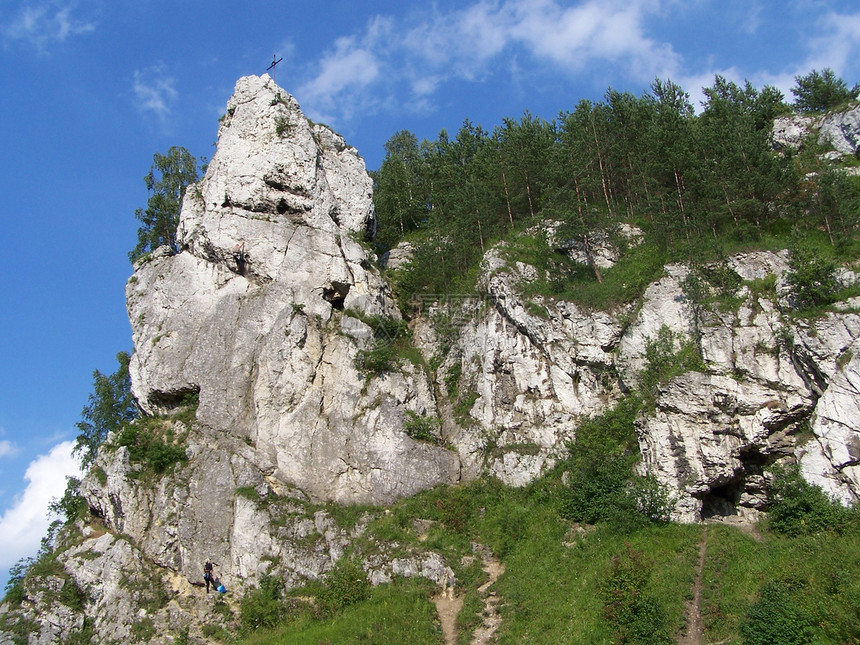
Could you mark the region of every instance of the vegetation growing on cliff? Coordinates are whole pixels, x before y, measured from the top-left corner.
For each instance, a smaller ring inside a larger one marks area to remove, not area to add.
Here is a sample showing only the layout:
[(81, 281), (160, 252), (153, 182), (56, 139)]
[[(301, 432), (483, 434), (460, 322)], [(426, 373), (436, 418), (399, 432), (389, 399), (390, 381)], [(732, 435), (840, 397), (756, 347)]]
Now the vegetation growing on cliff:
[[(406, 239), (417, 247), (410, 267), (395, 272), (394, 283), (401, 296), (423, 293), (452, 293), (469, 289), (478, 263), (489, 245), (505, 238), (522, 247), (523, 234), (534, 235), (533, 227), (545, 221), (559, 222), (556, 238), (574, 240), (592, 261), (590, 267), (575, 267), (547, 247), (540, 262), (553, 276), (545, 291), (599, 305), (618, 300), (584, 295), (582, 285), (599, 284), (593, 291), (615, 293), (632, 300), (637, 294), (624, 278), (625, 289), (619, 292), (612, 274), (625, 272), (625, 262), (605, 272), (595, 267), (591, 251), (597, 239), (614, 235), (620, 222), (633, 223), (645, 232), (646, 244), (641, 248), (637, 275), (647, 282), (666, 261), (716, 259), (746, 247), (786, 248), (794, 229), (803, 238), (825, 234), (831, 243), (825, 257), (854, 257), (860, 180), (822, 164), (811, 141), (799, 152), (774, 150), (769, 137), (774, 116), (791, 111), (780, 92), (768, 85), (759, 91), (748, 82), (741, 86), (718, 75), (706, 93), (701, 113), (696, 114), (686, 92), (673, 82), (657, 80), (639, 97), (609, 89), (602, 102), (582, 101), (550, 122), (526, 112), (520, 119), (506, 119), (490, 131), (467, 120), (453, 138), (443, 130), (435, 141), (419, 141), (408, 131), (397, 132), (386, 144), (386, 158), (375, 175), (375, 202), (379, 219), (378, 249), (385, 250)], [(839, 78), (814, 79), (798, 76), (799, 102), (808, 99), (821, 109), (815, 94), (832, 91), (843, 99), (856, 96), (856, 88), (839, 92)], [(834, 98), (821, 99), (830, 107)]]
[[(845, 510), (791, 472), (782, 472), (772, 484), (771, 520), (748, 535), (726, 526), (678, 526), (667, 523), (672, 502), (656, 482), (633, 472), (639, 457), (633, 419), (660, 383), (684, 371), (701, 367), (701, 355), (694, 343), (676, 345), (666, 327), (646, 345), (642, 391), (623, 399), (617, 408), (578, 427), (577, 440), (550, 473), (522, 489), (509, 489), (492, 478), (431, 490), (384, 509), (360, 509), (372, 516), (367, 528), (326, 576), (288, 594), (277, 575), (263, 575), (258, 589), (246, 593), (237, 616), (223, 601), (215, 607), (248, 643), (301, 642), (440, 642), (440, 629), (428, 597), (435, 591), (427, 581), (397, 579), (390, 585), (371, 589), (361, 564), (380, 550), (439, 552), (455, 571), (464, 606), (458, 622), (459, 642), (469, 642), (480, 622), (487, 578), (479, 557), (486, 552), (507, 570), (494, 587), (502, 599), (500, 643), (670, 643), (687, 629), (686, 607), (694, 588), (706, 640), (729, 643), (860, 642), (859, 525), (856, 510)], [(809, 309), (827, 304), (835, 297), (834, 259), (855, 252), (859, 182), (822, 165), (816, 156), (773, 153), (766, 136), (773, 116), (787, 109), (776, 90), (737, 86), (717, 76), (697, 117), (681, 87), (658, 80), (642, 98), (609, 90), (603, 103), (583, 101), (552, 124), (527, 113), (519, 120), (507, 119), (491, 133), (467, 121), (453, 142), (444, 133), (431, 144), (401, 131), (386, 144), (387, 158), (376, 177), (381, 249), (407, 238), (418, 243), (413, 265), (393, 277), (400, 294), (453, 292), (468, 287), (489, 244), (505, 239), (514, 257), (524, 258), (543, 272), (528, 288), (602, 308), (634, 299), (667, 261), (718, 258), (730, 249), (792, 243), (790, 282), (797, 306)], [(197, 406), (192, 397), (166, 418), (139, 419), (129, 390), (128, 354), (119, 354), (120, 369), (111, 376), (94, 374), (95, 391), (84, 411), (77, 445), (89, 465), (110, 431), (115, 433), (114, 447), (126, 447), (140, 485), (150, 484), (186, 458), (182, 430), (175, 436), (174, 420), (190, 426)], [(408, 325), (397, 320), (363, 318), (374, 331), (374, 342), (356, 355), (355, 367), (370, 375), (391, 370), (412, 349)], [(19, 607), (52, 576), (70, 582), (49, 542), (38, 560), (15, 568), (5, 601)], [(636, 223), (648, 239), (612, 270), (600, 271), (590, 250), (598, 236), (613, 237), (620, 222)], [(559, 222), (559, 234), (577, 241), (591, 262), (585, 269), (560, 256), (535, 229), (546, 221)], [(416, 440), (438, 443), (438, 418), (407, 414), (403, 429)], [(175, 248), (175, 223), (156, 217), (145, 226), (144, 248), (165, 242)], [(71, 524), (89, 512), (74, 480), (56, 507)], [(701, 265), (695, 268), (728, 301), (738, 285), (717, 268)], [(79, 611), (89, 601), (85, 591), (68, 584), (64, 604)], [(478, 393), (459, 394), (453, 413), (462, 424)], [(155, 636), (153, 619), (144, 617), (131, 628), (140, 641)], [(232, 643), (238, 637), (211, 623), (203, 627), (204, 636)], [(449, 396), (458, 394), (460, 367), (444, 378)], [(241, 485), (235, 494), (261, 503), (258, 489)], [(8, 625), (4, 616), (0, 625), (23, 637), (30, 624)], [(108, 475), (101, 469), (90, 472), (104, 485)], [(156, 610), (167, 601), (156, 594)]]
[[(243, 603), (243, 614), (251, 617), (264, 610), (272, 617), (269, 628), (247, 629), (244, 644), (383, 642), (441, 643), (443, 634), (431, 598), (439, 591), (423, 581), (398, 578), (391, 584), (357, 593), (340, 578), (354, 565), (354, 558), (370, 555), (381, 544), (395, 543), (407, 551), (412, 548), (441, 553), (458, 577), (454, 591), (464, 599), (457, 620), (457, 643), (469, 643), (482, 622), (485, 595), (477, 590), (488, 580), (474, 549), (480, 544), (504, 566), (504, 573), (491, 589), (501, 599), (498, 644), (619, 643), (648, 645), (677, 642), (687, 630), (691, 602), (702, 615), (702, 642), (748, 643), (852, 643), (860, 640), (860, 585), (855, 574), (860, 568), (860, 531), (856, 522), (836, 527), (820, 523), (840, 508), (820, 493), (798, 487), (790, 472), (775, 481), (792, 522), (810, 529), (798, 536), (766, 524), (748, 532), (728, 525), (682, 525), (645, 521), (632, 524), (612, 514), (597, 517), (595, 526), (573, 521), (567, 511), (575, 483), (563, 475), (575, 464), (575, 458), (522, 490), (507, 488), (490, 479), (456, 487), (441, 487), (402, 501), (388, 509), (364, 509), (376, 516), (368, 526), (365, 540), (355, 545), (331, 579), (289, 592), (271, 592), (277, 603), (251, 595)], [(632, 433), (628, 411), (620, 410), (595, 422), (605, 430), (614, 425), (620, 438)], [(602, 487), (592, 487), (582, 495), (587, 509), (607, 500)], [(602, 451), (596, 443), (590, 456), (603, 460), (619, 447)]]

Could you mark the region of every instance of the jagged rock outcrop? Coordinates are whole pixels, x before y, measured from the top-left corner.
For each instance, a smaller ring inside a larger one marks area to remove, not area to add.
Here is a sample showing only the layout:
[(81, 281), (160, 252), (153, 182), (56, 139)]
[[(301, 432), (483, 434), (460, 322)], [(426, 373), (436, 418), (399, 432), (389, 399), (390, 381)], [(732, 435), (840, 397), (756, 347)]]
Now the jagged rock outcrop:
[[(563, 456), (583, 420), (600, 414), (639, 387), (656, 339), (668, 339), (672, 351), (693, 345), (700, 360), (694, 369), (658, 384), (635, 424), (642, 455), (640, 470), (665, 486), (675, 498), (674, 520), (693, 522), (717, 515), (756, 515), (767, 508), (767, 481), (773, 464), (797, 461), (805, 477), (846, 503), (860, 499), (860, 298), (809, 321), (792, 316), (787, 253), (757, 252), (731, 256), (719, 269), (733, 275), (737, 286), (720, 298), (695, 266), (669, 265), (636, 302), (600, 311), (537, 293), (530, 283), (550, 278), (500, 244), (485, 253), (475, 293), (419, 300), (408, 326), (421, 359), (390, 358), (389, 369), (357, 369), (369, 355), (386, 349), (385, 320), (401, 321), (399, 308), (363, 242), (375, 229), (370, 180), (356, 151), (329, 129), (306, 120), (294, 99), (265, 76), (239, 79), (219, 129), (218, 148), (203, 179), (186, 192), (177, 239), (182, 252), (159, 249), (137, 263), (126, 292), (135, 348), (130, 367), (134, 394), (144, 410), (161, 418), (131, 430), (169, 438), (185, 455), (155, 469), (133, 454), (128, 438), (109, 436), (80, 488), (94, 520), (67, 528), (54, 570), (33, 579), (11, 623), (30, 630), (32, 644), (92, 633), (93, 642), (169, 641), (183, 633), (196, 643), (208, 641), (202, 626), (230, 627), (201, 590), (203, 561), (215, 560), (221, 581), (238, 596), (272, 573), (289, 588), (322, 577), (364, 534), (377, 509), (342, 523), (324, 502), (384, 505), (434, 486), (491, 475), (512, 486), (533, 481)], [(396, 576), (423, 576), (444, 587), (454, 583), (454, 571), (437, 552), (377, 543), (362, 565), (369, 580), (378, 585)], [(609, 268), (642, 234), (624, 224), (613, 234), (592, 236), (586, 253), (577, 241), (558, 240), (552, 221), (530, 233), (547, 236), (547, 248), (580, 262)], [(855, 152), (860, 108), (844, 115), (777, 121), (774, 141), (796, 147), (813, 126), (841, 153)], [(389, 259), (390, 272), (406, 266), (416, 249), (404, 243)], [(857, 276), (845, 269), (840, 280), (850, 284)], [(56, 601), (71, 594), (80, 607)]]
[(266, 77), (240, 79), (220, 127), (218, 148), (201, 182), (187, 190), (180, 221), (177, 256), (159, 252), (138, 265), (126, 293), (136, 350), (130, 367), (135, 395), (147, 411), (166, 411), (188, 392), (199, 392), (198, 420), (213, 436), (226, 435), (246, 440), (255, 447), (256, 467), (284, 486), (301, 490), (309, 499), (357, 503), (385, 503), (439, 483), (458, 480), (459, 466), (455, 453), (440, 447), (414, 441), (401, 430), (406, 409), (422, 415), (436, 406), (422, 372), (406, 370), (367, 382), (354, 366), (355, 355), (368, 344), (373, 329), (355, 317), (399, 317), (397, 307), (358, 239), (374, 226), (370, 180), (357, 153), (327, 128), (309, 123), (293, 99)]
[(855, 107), (846, 111), (829, 113), (819, 117), (795, 115), (775, 118), (772, 130), (772, 139), (774, 146), (778, 149), (788, 148), (796, 150), (801, 147), (805, 138), (812, 132), (817, 132), (817, 139), (818, 143), (831, 146), (835, 151), (843, 155), (855, 154), (860, 144), (860, 107)]
[[(159, 430), (181, 440), (187, 459), (159, 477), (131, 458), (129, 448), (115, 437), (108, 438), (80, 489), (93, 513), (110, 532), (98, 538), (82, 532), (60, 557), (67, 578), (98, 586), (87, 607), (99, 643), (126, 640), (135, 624), (164, 635), (151, 642), (168, 642), (183, 625), (199, 636), (202, 609), (191, 586), (200, 583), (202, 562), (216, 560), (221, 581), (236, 591), (274, 570), (291, 587), (324, 574), (361, 532), (361, 524), (341, 529), (325, 511), (307, 510), (306, 502), (387, 503), (439, 484), (460, 480), (458, 453), (436, 442), (414, 440), (403, 428), (407, 410), (418, 417), (436, 414), (435, 393), (423, 370), (408, 363), (384, 375), (360, 373), (355, 358), (376, 346), (374, 320), (401, 317), (362, 240), (375, 230), (370, 179), (357, 152), (329, 129), (306, 120), (295, 100), (265, 76), (239, 79), (219, 129), (218, 148), (202, 180), (186, 190), (178, 234), (179, 254), (162, 247), (137, 263), (126, 292), (135, 350), (130, 366), (133, 392), (145, 412), (166, 416), (196, 404), (195, 420)], [(157, 571), (149, 577), (160, 601), (143, 617), (134, 608), (142, 601), (128, 580), (144, 567)], [(126, 578), (95, 583), (94, 572), (111, 568)]]
[[(436, 377), (440, 390), (456, 382), (458, 405), (468, 405), (460, 425), (454, 428), (451, 440), (460, 452), (466, 476), (488, 471), (512, 486), (527, 483), (553, 463), (575, 437), (581, 419), (598, 414), (615, 403), (624, 392), (638, 387), (639, 374), (647, 367), (646, 348), (668, 330), (677, 350), (684, 343), (695, 343), (701, 356), (702, 371), (688, 373), (660, 386), (653, 411), (642, 415), (637, 424), (643, 458), (641, 473), (652, 475), (673, 493), (676, 503), (673, 519), (690, 523), (713, 515), (740, 514), (753, 516), (767, 508), (766, 469), (775, 463), (799, 459), (805, 476), (812, 481), (828, 481), (827, 487), (846, 502), (858, 498), (854, 455), (847, 447), (860, 436), (850, 418), (850, 393), (839, 407), (840, 429), (828, 444), (823, 421), (812, 423), (813, 443), (802, 434), (810, 416), (860, 334), (854, 301), (812, 322), (792, 318), (786, 277), (789, 267), (785, 253), (758, 252), (729, 257), (724, 268), (736, 274), (738, 283), (733, 308), (700, 305), (689, 292), (690, 267), (667, 265), (664, 276), (649, 286), (637, 305), (606, 312), (585, 310), (571, 303), (538, 296), (529, 299), (521, 295), (529, 282), (538, 278), (536, 268), (505, 258), (503, 246), (489, 253), (483, 264), (482, 297), (450, 300), (427, 312), (415, 335), (429, 357), (448, 347)], [(762, 293), (761, 286), (770, 276), (772, 286)], [(460, 321), (452, 337), (450, 322)]]

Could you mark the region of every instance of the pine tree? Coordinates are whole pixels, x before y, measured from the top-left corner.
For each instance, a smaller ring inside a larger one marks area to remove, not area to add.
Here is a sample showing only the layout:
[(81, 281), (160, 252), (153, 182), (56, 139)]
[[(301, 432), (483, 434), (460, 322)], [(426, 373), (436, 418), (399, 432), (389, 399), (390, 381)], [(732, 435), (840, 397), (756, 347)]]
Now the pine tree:
[(143, 179), (150, 194), (146, 209), (137, 209), (134, 216), (143, 223), (137, 231), (138, 243), (129, 254), (130, 261), (134, 262), (144, 255), (163, 245), (167, 245), (176, 254), (179, 250), (176, 241), (176, 235), (182, 203), (187, 187), (198, 180), (198, 160), (183, 147), (171, 147), (165, 155), (155, 153), (150, 171)]
[(131, 382), (129, 367), (130, 355), (126, 352), (119, 352), (116, 357), (119, 366), (113, 374), (105, 375), (96, 369), (93, 374), (93, 391), (89, 396), (88, 403), (82, 410), (82, 420), (75, 425), (80, 432), (75, 442), (74, 453), (81, 454), (82, 466), (87, 467), (94, 460), (98, 449), (110, 432), (119, 430), (123, 425), (139, 416), (139, 410), (131, 391)]

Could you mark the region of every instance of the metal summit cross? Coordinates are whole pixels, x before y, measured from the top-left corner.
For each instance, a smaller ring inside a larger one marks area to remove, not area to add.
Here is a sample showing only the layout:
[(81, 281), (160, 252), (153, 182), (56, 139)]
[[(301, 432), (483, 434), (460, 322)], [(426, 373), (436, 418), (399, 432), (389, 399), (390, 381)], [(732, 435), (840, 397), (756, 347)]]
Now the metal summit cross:
[(272, 78), (276, 83), (276, 78), (275, 74), (276, 70), (276, 65), (280, 63), (283, 59), (283, 56), (278, 60), (276, 54), (273, 55), (273, 60), (269, 67), (268, 67), (266, 71), (272, 70)]

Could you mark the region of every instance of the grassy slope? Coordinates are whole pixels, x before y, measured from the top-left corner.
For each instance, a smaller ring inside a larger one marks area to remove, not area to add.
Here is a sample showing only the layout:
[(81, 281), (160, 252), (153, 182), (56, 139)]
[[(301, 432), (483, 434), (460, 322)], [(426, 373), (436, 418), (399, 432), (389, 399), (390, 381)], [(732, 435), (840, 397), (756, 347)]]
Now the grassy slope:
[[(692, 597), (699, 546), (705, 531), (703, 526), (653, 525), (625, 534), (607, 525), (582, 528), (561, 517), (543, 485), (512, 491), (491, 482), (478, 482), (465, 486), (439, 488), (398, 504), (370, 525), (369, 534), (397, 540), (401, 546), (417, 545), (443, 553), (458, 573), (458, 591), (467, 599), (459, 619), (460, 643), (468, 643), (473, 629), (479, 625), (482, 605), (475, 590), (486, 578), (476, 565), (459, 566), (462, 556), (471, 554), (471, 541), (486, 544), (507, 568), (494, 588), (501, 598), (502, 625), (497, 635), (499, 643), (579, 643), (650, 642), (637, 637), (634, 630), (622, 630), (606, 611), (618, 588), (617, 566), (633, 557), (640, 582), (634, 591), (661, 615), (639, 617), (646, 629), (659, 629), (675, 638), (684, 628), (686, 602)], [(766, 620), (776, 620), (786, 611), (803, 640), (784, 639), (770, 642), (860, 643), (860, 535), (827, 533), (797, 538), (782, 537), (761, 526), (756, 538), (731, 526), (708, 526), (701, 606), (705, 627), (705, 642), (743, 643), (742, 627), (767, 584), (785, 589), (789, 607), (765, 607)], [(430, 598), (436, 591), (424, 582), (399, 580), (374, 590), (369, 598), (335, 613), (298, 611), (275, 631), (259, 632), (241, 642), (251, 645), (283, 643), (440, 643), (444, 641)], [(423, 542), (412, 528), (418, 518), (435, 522)], [(371, 549), (372, 539), (360, 549)]]
[[(639, 627), (673, 640), (684, 631), (686, 603), (692, 598), (700, 543), (706, 539), (700, 607), (704, 624), (704, 643), (860, 643), (860, 535), (855, 532), (787, 538), (759, 526), (756, 537), (729, 526), (652, 525), (627, 533), (607, 525), (583, 528), (562, 517), (558, 469), (526, 489), (508, 489), (493, 481), (479, 481), (465, 486), (437, 488), (394, 505), (371, 523), (366, 542), (357, 546), (358, 555), (372, 552), (377, 541), (440, 552), (455, 570), (464, 605), (458, 620), (459, 643), (470, 643), (472, 631), (480, 624), (483, 605), (477, 589), (486, 579), (478, 563), (464, 564), (474, 542), (487, 545), (507, 569), (494, 587), (501, 598), (502, 624), (497, 634), (498, 643), (655, 643), (657, 637), (637, 634)], [(371, 598), (338, 613), (299, 613), (272, 633), (259, 633), (245, 643), (373, 643), (444, 642), (430, 598), (435, 591), (424, 585), (397, 580), (387, 592), (376, 590)], [(549, 267), (546, 245), (535, 239), (523, 237), (512, 243), (512, 257), (564, 275), (558, 282), (529, 285), (532, 295), (565, 298), (598, 309), (637, 299), (648, 282), (659, 276), (665, 255), (649, 244), (629, 252), (616, 268), (604, 272), (604, 285), (597, 285), (590, 273), (557, 257)], [(626, 600), (642, 599), (656, 614), (643, 613), (625, 625), (613, 618), (612, 599), (625, 585), (623, 563), (634, 563), (638, 578), (627, 589)], [(787, 248), (791, 236), (781, 232), (747, 244), (725, 244), (724, 251)], [(845, 247), (837, 254), (820, 233), (809, 233), (804, 241), (823, 256), (845, 261)], [(414, 520), (430, 520), (430, 531), (419, 537)], [(749, 626), (767, 625), (764, 636)]]

